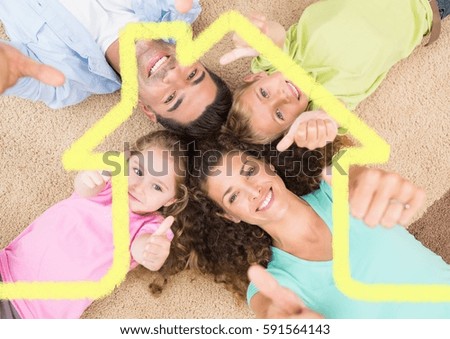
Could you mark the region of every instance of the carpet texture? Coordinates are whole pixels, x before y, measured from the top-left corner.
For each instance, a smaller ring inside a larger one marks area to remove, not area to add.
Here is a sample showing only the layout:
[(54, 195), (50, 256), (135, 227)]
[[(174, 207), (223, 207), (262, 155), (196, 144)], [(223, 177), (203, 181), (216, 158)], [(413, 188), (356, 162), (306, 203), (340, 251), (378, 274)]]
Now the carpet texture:
[[(429, 47), (420, 46), (408, 58), (397, 64), (377, 91), (357, 108), (356, 113), (391, 145), (391, 158), (383, 167), (398, 172), (415, 182), (427, 191), (427, 200), (423, 210), (416, 217), (410, 230), (419, 240), (442, 256), (446, 261), (450, 262), (450, 183), (450, 107), (448, 95), (450, 91), (450, 19), (445, 19), (440, 39)], [(63, 152), (93, 124), (108, 112), (120, 99), (120, 92), (109, 95), (93, 96), (81, 104), (64, 109), (52, 110), (41, 104), (10, 97), (0, 97), (0, 109), (2, 120), (0, 128), (0, 161), (1, 165), (0, 198), (0, 246), (4, 247), (12, 240), (33, 220), (51, 205), (72, 194), (74, 173), (68, 173), (62, 168), (61, 157)], [(153, 273), (139, 268), (128, 274), (127, 279), (109, 296), (95, 302), (84, 314), (84, 318), (247, 318), (253, 316), (245, 304), (236, 302), (233, 295), (207, 277), (187, 271), (172, 278), (161, 296), (156, 298), (149, 293), (148, 284), (154, 277)], [(193, 27), (196, 34), (214, 21), (222, 12), (233, 9), (245, 12), (255, 10), (265, 13), (267, 17), (281, 22), (286, 28), (297, 20), (304, 8), (314, 1), (309, 0), (271, 1), (203, 0), (203, 13)], [(99, 151), (122, 150), (124, 142), (131, 142), (140, 136), (156, 128), (141, 112), (137, 112), (99, 147)], [(218, 67), (218, 57), (232, 46), (228, 36), (203, 57), (204, 63), (219, 74), (234, 88), (244, 74), (248, 73), (248, 59), (225, 67)], [(0, 35), (5, 38), (2, 28)]]

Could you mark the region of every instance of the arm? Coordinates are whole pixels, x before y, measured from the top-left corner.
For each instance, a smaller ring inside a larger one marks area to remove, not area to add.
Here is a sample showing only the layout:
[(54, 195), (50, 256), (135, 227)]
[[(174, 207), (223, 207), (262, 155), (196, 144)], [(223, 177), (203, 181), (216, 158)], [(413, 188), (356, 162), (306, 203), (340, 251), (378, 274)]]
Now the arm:
[[(265, 16), (259, 13), (253, 13), (248, 15), (248, 19), (256, 26), (260, 29), (260, 31), (269, 37), (279, 48), (283, 48), (286, 37), (286, 31), (282, 25), (277, 22), (273, 21), (267, 20)], [(244, 57), (254, 57), (259, 55), (259, 53), (247, 44), (247, 42), (239, 37), (236, 33), (233, 36), (233, 42), (235, 46), (233, 50), (223, 55), (220, 59), (220, 64), (225, 65)]]
[(50, 86), (61, 86), (64, 82), (64, 75), (57, 70), (49, 66), (38, 63), (20, 52), (20, 51), (8, 44), (0, 42), (0, 93), (3, 93), (6, 89), (15, 85), (19, 78), (26, 77), (31, 77)]
[(162, 267), (170, 253), (170, 249), (171, 241), (167, 238), (166, 234), (175, 219), (169, 215), (161, 224), (153, 234), (144, 234), (137, 237), (133, 242), (131, 246), (131, 254), (136, 261), (143, 266), (152, 271), (157, 271)]
[(288, 318), (307, 319), (314, 318), (318, 319), (323, 318), (321, 315), (307, 308), (294, 292), (279, 285), (275, 278), (268, 273), (262, 266), (253, 266), (249, 268), (248, 274), (250, 279), (260, 291), (251, 298), (250, 307), (254, 311), (257, 318)]
[(110, 179), (110, 177), (102, 174), (98, 171), (83, 171), (78, 173), (74, 181), (74, 188), (75, 192), (81, 196), (86, 198), (95, 196), (101, 192), (104, 188), (106, 184)]
[[(396, 173), (390, 172), (375, 168), (371, 168), (359, 166), (351, 166), (349, 173), (349, 202), (352, 215), (356, 218), (362, 219), (368, 226), (373, 227), (379, 224), (386, 227), (392, 227), (397, 224), (402, 225), (407, 225), (412, 216), (420, 209), (426, 198), (424, 190), (418, 187), (408, 180)], [(322, 173), (323, 179), (331, 185), (331, 172), (328, 167)]]

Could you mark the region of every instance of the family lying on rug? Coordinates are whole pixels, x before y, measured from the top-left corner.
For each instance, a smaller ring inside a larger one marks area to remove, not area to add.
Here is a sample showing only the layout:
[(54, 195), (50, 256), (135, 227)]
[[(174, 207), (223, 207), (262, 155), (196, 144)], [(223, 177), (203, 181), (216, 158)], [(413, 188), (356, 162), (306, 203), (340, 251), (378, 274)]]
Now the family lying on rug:
[[(159, 271), (163, 279), (151, 284), (153, 293), (160, 293), (170, 276), (187, 268), (210, 274), (249, 303), (256, 316), (270, 318), (450, 318), (450, 303), (370, 302), (349, 298), (338, 289), (333, 278), (331, 156), (352, 144), (346, 136), (339, 135), (336, 122), (309, 100), (309, 96), (242, 40), (235, 36), (236, 48), (221, 59), (224, 64), (245, 56), (253, 56), (251, 71), (232, 97), (225, 82), (199, 62), (185, 68), (177, 63), (174, 45), (161, 41), (136, 41), (139, 88), (139, 106), (152, 120), (160, 122), (167, 130), (153, 132), (138, 139), (128, 158), (128, 181), (131, 269), (140, 264), (152, 271)], [(0, 43), (1, 90), (5, 93), (42, 101), (55, 108), (75, 104), (94, 93), (109, 93), (121, 88), (117, 31), (128, 22), (185, 20), (192, 23), (201, 11), (198, 1), (161, 1), (157, 2), (100, 0), (86, 3), (86, 8), (71, 0), (48, 0), (45, 11), (37, 11), (30, 1), (1, 2), (0, 17), (12, 41)], [(351, 109), (376, 90), (391, 66), (411, 53), (429, 31), (433, 40), (439, 35), (440, 21), (450, 12), (450, 0), (335, 0), (317, 2), (309, 6), (289, 30), (259, 14), (250, 14), (249, 19), (319, 83)], [(20, 281), (96, 281), (105, 275), (112, 263), (113, 247), (110, 176), (105, 172), (87, 171), (77, 175), (72, 196), (49, 208), (0, 253), (0, 278), (5, 284)], [(353, 167), (349, 171), (350, 239), (350, 264), (353, 279), (368, 284), (450, 284), (450, 267), (440, 257), (423, 246), (403, 227), (420, 208), (425, 200), (424, 191), (397, 174), (373, 168)], [(0, 318), (78, 318), (93, 300), (18, 300), (0, 300)], [(31, 18), (25, 22), (13, 19), (19, 14)], [(36, 25), (28, 25), (32, 20), (43, 23), (37, 32)], [(107, 32), (100, 30), (105, 25), (118, 29)], [(65, 39), (75, 32), (79, 40)], [(86, 13), (95, 13), (95, 23)]]

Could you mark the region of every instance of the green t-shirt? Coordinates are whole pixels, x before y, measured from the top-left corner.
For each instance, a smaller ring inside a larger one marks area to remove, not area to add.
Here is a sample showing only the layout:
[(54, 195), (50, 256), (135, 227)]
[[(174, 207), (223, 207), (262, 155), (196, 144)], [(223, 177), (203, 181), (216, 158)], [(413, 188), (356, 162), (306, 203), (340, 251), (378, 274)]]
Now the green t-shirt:
[[(352, 111), (361, 101), (374, 92), (394, 64), (409, 55), (431, 28), (432, 20), (432, 10), (427, 0), (321, 0), (307, 7), (302, 14), (298, 22), (288, 30), (284, 47), (284, 51), (319, 83), (323, 85), (330, 93), (342, 101)], [(263, 55), (252, 60), (252, 72), (265, 71), (269, 73), (277, 71)], [(318, 109), (313, 104), (311, 109)]]
[[(397, 284), (450, 284), (450, 266), (444, 262), (442, 258), (425, 247), (410, 234), (404, 227), (398, 226), (391, 229), (382, 227), (370, 228), (360, 220), (350, 217), (350, 260), (351, 272), (353, 279), (367, 284), (374, 283)], [(295, 292), (305, 303), (308, 307), (328, 318), (450, 318), (450, 302), (443, 303), (369, 302), (352, 299), (343, 294), (337, 287), (333, 278), (332, 261), (310, 261), (301, 259), (277, 248), (272, 248), (273, 254), (272, 259), (268, 266), (268, 271), (276, 278), (279, 283)], [(324, 221), (333, 233), (332, 216), (332, 191), (328, 184), (322, 182), (319, 189), (303, 197)], [(246, 294), (248, 301), (259, 291), (251, 283)]]

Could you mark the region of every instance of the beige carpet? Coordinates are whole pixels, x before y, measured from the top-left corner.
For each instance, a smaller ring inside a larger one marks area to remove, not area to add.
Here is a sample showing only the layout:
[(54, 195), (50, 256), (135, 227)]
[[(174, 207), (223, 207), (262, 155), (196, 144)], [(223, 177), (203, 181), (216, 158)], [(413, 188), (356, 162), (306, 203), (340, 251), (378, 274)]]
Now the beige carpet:
[[(448, 96), (450, 92), (450, 18), (444, 22), (442, 35), (438, 42), (428, 48), (420, 47), (406, 60), (396, 65), (378, 91), (358, 108), (357, 113), (392, 145), (391, 159), (385, 167), (399, 172), (425, 188), (428, 194), (426, 205), (421, 215), (417, 216), (412, 233), (449, 261), (450, 257), (449, 239), (450, 203), (449, 185), (450, 163), (450, 106)], [(66, 173), (61, 164), (62, 152), (110, 109), (120, 98), (119, 92), (111, 95), (95, 96), (76, 106), (60, 110), (50, 110), (43, 105), (9, 97), (0, 97), (0, 109), (2, 121), (0, 128), (0, 160), (1, 166), (0, 199), (0, 246), (5, 246), (13, 239), (34, 219), (50, 206), (71, 195), (74, 173)], [(94, 303), (85, 313), (85, 318), (243, 318), (253, 316), (244, 304), (236, 304), (231, 294), (210, 279), (187, 271), (173, 278), (160, 298), (153, 298), (146, 287), (154, 275), (139, 268), (129, 274), (126, 281), (111, 295)], [(235, 8), (242, 11), (256, 10), (266, 13), (268, 17), (279, 21), (286, 27), (295, 22), (304, 8), (313, 1), (300, 0), (278, 1), (261, 0), (257, 1), (210, 0), (202, 2), (204, 10), (195, 27), (196, 32), (207, 26), (224, 11)], [(99, 150), (121, 149), (124, 141), (131, 141), (155, 127), (139, 111), (131, 119), (106, 140)], [(222, 42), (203, 59), (206, 64), (221, 75), (234, 87), (247, 69), (248, 62), (242, 62), (220, 69), (217, 62), (221, 50), (230, 47), (228, 38), (226, 42)], [(425, 210), (441, 198), (422, 219), (418, 220)]]

